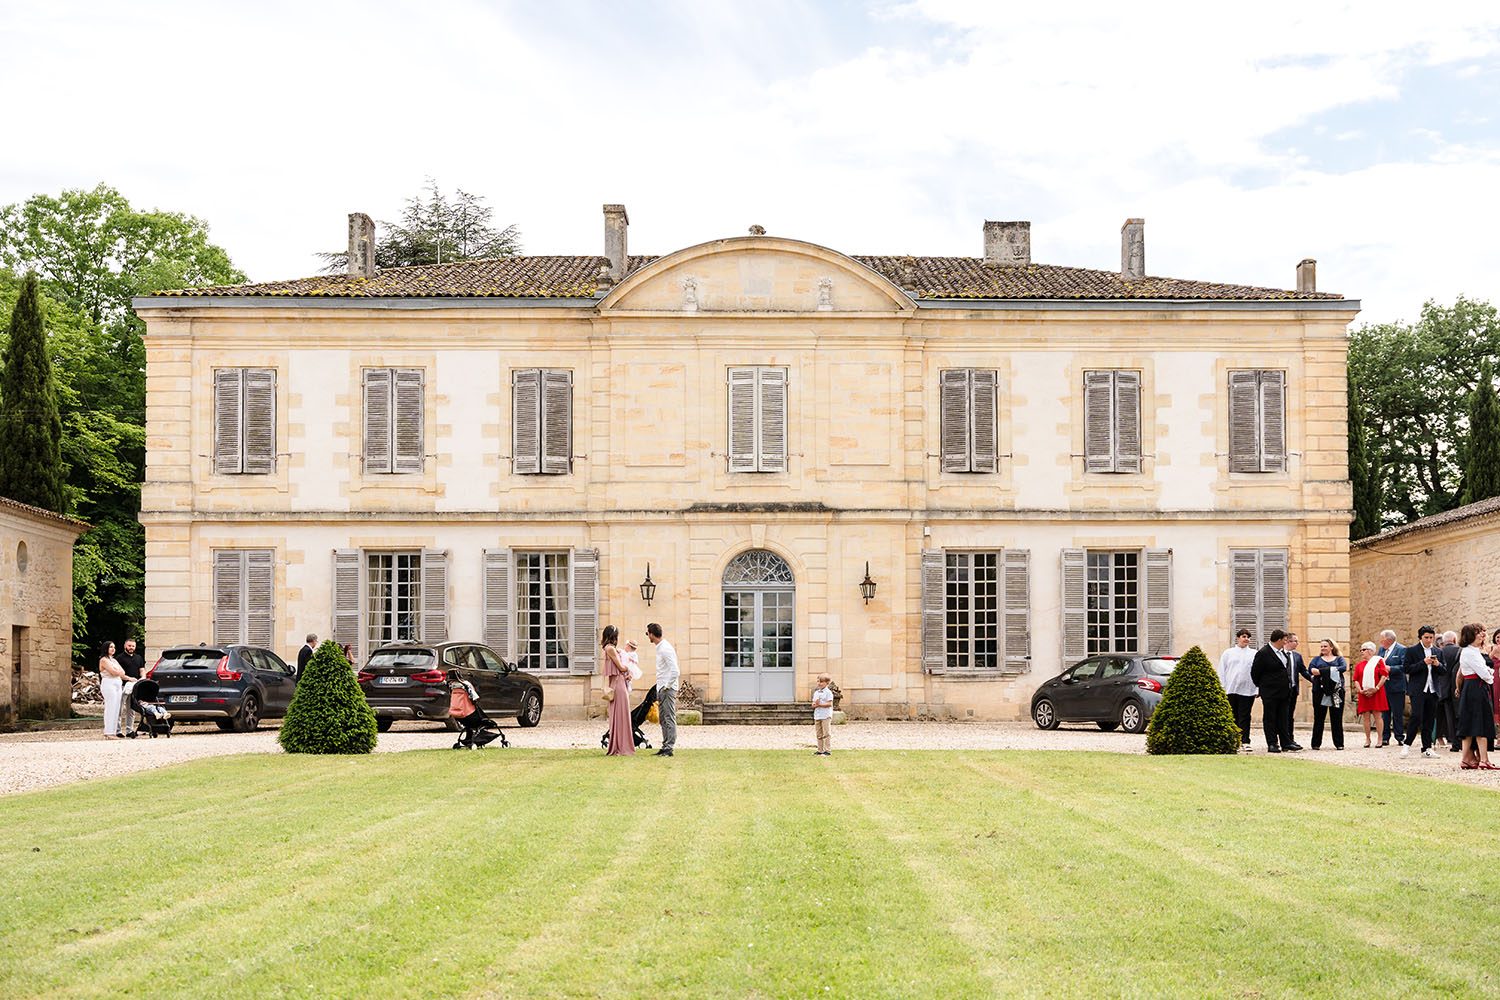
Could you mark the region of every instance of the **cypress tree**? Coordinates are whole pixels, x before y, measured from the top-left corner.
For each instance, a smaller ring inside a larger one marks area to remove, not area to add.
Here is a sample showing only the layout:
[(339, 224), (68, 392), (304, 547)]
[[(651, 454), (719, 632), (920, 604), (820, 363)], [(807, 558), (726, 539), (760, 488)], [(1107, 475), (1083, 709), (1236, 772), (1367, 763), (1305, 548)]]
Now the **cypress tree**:
[(1353, 541), (1379, 533), (1381, 504), (1378, 459), (1370, 448), (1365, 413), (1351, 373), (1348, 380), (1348, 461), (1349, 475), (1353, 489), (1354, 517), (1350, 527), (1350, 536)]
[(1178, 661), (1167, 682), (1162, 697), (1151, 718), (1147, 733), (1146, 749), (1149, 754), (1235, 754), (1240, 748), (1240, 732), (1215, 669), (1200, 646), (1194, 646)]
[(1478, 383), (1470, 398), (1467, 446), (1465, 450), (1465, 488), (1461, 503), (1470, 504), (1500, 495), (1500, 400), (1497, 395), (1490, 359), (1486, 358), (1481, 365)]
[(294, 695), (280, 728), (278, 740), (286, 753), (332, 754), (368, 754), (375, 748), (377, 737), (376, 717), (358, 683), (355, 672), (338, 645), (331, 640), (325, 640), (314, 653), (298, 680)]
[(48, 353), (42, 308), (36, 275), (28, 272), (10, 319), (8, 343), (0, 376), (0, 495), (62, 514), (64, 507), (64, 472), (61, 453), (62, 426), (58, 407), (56, 386)]

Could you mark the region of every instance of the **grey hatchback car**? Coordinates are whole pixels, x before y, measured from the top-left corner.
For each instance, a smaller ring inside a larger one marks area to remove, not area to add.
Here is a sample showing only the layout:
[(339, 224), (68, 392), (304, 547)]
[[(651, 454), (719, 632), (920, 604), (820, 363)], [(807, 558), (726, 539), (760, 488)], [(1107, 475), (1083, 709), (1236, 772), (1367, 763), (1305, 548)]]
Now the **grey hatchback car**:
[(175, 721), (214, 721), (222, 731), (254, 732), (262, 720), (283, 718), (295, 692), (296, 678), (293, 669), (270, 650), (246, 645), (168, 647), (146, 675), (158, 683), (160, 694)]
[(1119, 729), (1132, 734), (1144, 731), (1176, 662), (1173, 656), (1144, 656), (1124, 654), (1102, 654), (1085, 659), (1042, 684), (1034, 694), (1031, 705), (1032, 720), (1042, 730), (1056, 729), (1060, 722), (1094, 722), (1104, 731)]
[(514, 716), (522, 727), (534, 727), (540, 723), (543, 705), (543, 686), (535, 676), (517, 669), (488, 647), (474, 642), (451, 642), (435, 644), (400, 644), (375, 649), (357, 675), (359, 685), (375, 713), (379, 732), (388, 731), (397, 719), (447, 721), (450, 728), (457, 728), (456, 722), (449, 722), (450, 692), (447, 676), (451, 670), (470, 682), (479, 694), (479, 707), (492, 717)]

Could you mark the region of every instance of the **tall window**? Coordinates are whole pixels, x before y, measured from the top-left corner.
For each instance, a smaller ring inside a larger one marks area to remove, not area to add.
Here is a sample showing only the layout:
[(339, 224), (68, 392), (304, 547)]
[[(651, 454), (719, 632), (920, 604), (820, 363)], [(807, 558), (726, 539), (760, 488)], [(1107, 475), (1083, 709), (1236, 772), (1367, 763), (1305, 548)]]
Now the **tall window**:
[(569, 556), (568, 552), (515, 552), (517, 630), (516, 635), (516, 657), (523, 669), (542, 670), (568, 670), (570, 591)]
[(946, 664), (949, 670), (992, 669), (998, 666), (1001, 653), (1000, 628), (1000, 555), (996, 552), (945, 552)]
[(267, 648), (272, 646), (274, 637), (273, 620), (275, 551), (268, 549), (235, 550), (221, 549), (213, 552), (213, 639), (215, 643), (242, 643)]
[(1289, 554), (1287, 549), (1230, 549), (1231, 582), (1231, 629), (1248, 628), (1252, 635), (1252, 644), (1264, 643), (1270, 632), (1276, 629), (1289, 630)]
[(539, 369), (521, 369), (513, 372), (513, 471), (517, 474), (562, 475), (572, 470), (572, 372), (567, 370)]
[(1230, 471), (1237, 473), (1283, 472), (1286, 468), (1285, 413), (1285, 372), (1277, 370), (1243, 370), (1229, 372), (1229, 413)]
[(1087, 555), (1087, 655), (1109, 652), (1135, 652), (1139, 646), (1140, 602), (1139, 551), (1112, 552), (1089, 551)]
[(1132, 370), (1093, 370), (1085, 372), (1084, 397), (1086, 471), (1092, 473), (1137, 473), (1141, 471), (1141, 372)]
[(787, 467), (787, 369), (779, 367), (734, 367), (729, 369), (729, 467), (731, 472), (785, 472)]
[(370, 368), (363, 371), (364, 472), (369, 473), (421, 473), (424, 465), (424, 370), (417, 368)]
[(422, 553), (413, 552), (371, 552), (366, 556), (366, 617), (368, 649), (372, 650), (386, 644), (422, 641)]
[(214, 370), (213, 471), (222, 474), (267, 474), (275, 471), (276, 453), (276, 370), (261, 368), (222, 368)]
[(940, 373), (940, 434), (943, 472), (991, 473), (996, 471), (997, 447), (997, 372), (993, 369), (950, 369)]

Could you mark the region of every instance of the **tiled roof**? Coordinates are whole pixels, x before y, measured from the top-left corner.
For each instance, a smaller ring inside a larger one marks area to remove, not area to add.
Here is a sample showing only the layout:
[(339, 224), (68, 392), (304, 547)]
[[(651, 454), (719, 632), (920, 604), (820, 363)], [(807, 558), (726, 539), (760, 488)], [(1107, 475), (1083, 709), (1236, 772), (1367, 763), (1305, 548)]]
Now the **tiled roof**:
[(27, 504), (0, 495), (0, 508), (11, 510), (37, 518), (63, 524), (82, 530), (88, 530), (91, 526), (85, 522), (56, 513), (47, 509)]
[[(1126, 282), (1117, 272), (1035, 264), (1024, 267), (995, 267), (973, 257), (858, 256), (854, 258), (922, 299), (1235, 300), (1338, 300), (1342, 296), (1158, 277)], [(512, 256), (499, 258), (382, 270), (370, 279), (341, 274), (232, 286), (211, 286), (161, 291), (160, 295), (190, 297), (304, 296), (349, 298), (448, 297), (590, 298), (596, 294), (599, 272), (608, 261), (602, 256)], [(632, 255), (627, 271), (635, 270), (659, 258)]]
[(1500, 497), (1495, 497), (1416, 520), (1376, 535), (1355, 541), (1352, 545), (1358, 548), (1389, 542), (1423, 531), (1442, 527), (1500, 513)]

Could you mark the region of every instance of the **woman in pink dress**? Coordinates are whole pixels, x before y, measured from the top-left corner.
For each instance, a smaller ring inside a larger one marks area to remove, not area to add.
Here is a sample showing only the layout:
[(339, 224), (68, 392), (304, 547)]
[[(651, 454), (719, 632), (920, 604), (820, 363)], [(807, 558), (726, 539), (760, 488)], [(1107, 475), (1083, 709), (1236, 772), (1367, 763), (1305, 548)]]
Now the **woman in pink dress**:
[(628, 681), (630, 676), (617, 649), (618, 630), (614, 625), (609, 625), (604, 628), (601, 642), (604, 661), (604, 674), (608, 692), (613, 692), (612, 699), (608, 701), (610, 722), (608, 755), (634, 755), (635, 749), (630, 714)]

